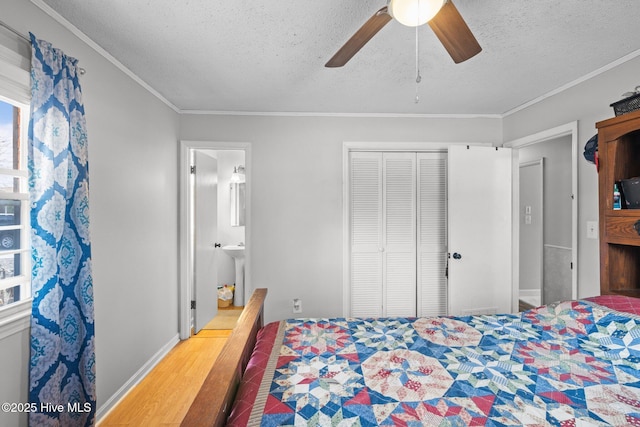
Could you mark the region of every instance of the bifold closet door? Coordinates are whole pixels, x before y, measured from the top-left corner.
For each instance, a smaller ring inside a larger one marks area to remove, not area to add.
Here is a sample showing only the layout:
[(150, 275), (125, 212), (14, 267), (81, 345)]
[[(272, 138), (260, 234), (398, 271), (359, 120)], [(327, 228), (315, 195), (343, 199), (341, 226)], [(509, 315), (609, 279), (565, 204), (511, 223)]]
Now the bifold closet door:
[(416, 153), (383, 153), (351, 152), (350, 157), (350, 236), (351, 256), (350, 269), (351, 315), (356, 317), (397, 316), (416, 316)]
[(416, 153), (383, 153), (383, 287), (384, 297), (383, 316), (415, 316), (417, 295), (416, 280)]
[(349, 178), (350, 204), (349, 220), (350, 224), (350, 315), (356, 317), (379, 317), (383, 315), (382, 253), (380, 249), (382, 248), (382, 153), (359, 153), (350, 153), (350, 174)]
[(446, 266), (447, 268), (447, 153), (417, 153), (417, 227), (418, 231), (417, 236), (417, 315), (421, 317), (438, 316), (448, 315)]

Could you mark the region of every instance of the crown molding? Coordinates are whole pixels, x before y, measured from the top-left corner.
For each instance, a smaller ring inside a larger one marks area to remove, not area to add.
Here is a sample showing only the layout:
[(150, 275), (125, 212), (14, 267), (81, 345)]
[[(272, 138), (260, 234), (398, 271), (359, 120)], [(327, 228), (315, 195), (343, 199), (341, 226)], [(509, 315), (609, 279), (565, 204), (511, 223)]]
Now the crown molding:
[(640, 56), (640, 49), (639, 49), (624, 56), (589, 73), (555, 89), (516, 107), (502, 114), (501, 113), (501, 118), (505, 118), (513, 114), (523, 110), (556, 95), (582, 83), (608, 71)]
[(180, 113), (180, 109), (168, 100), (157, 91), (96, 43), (80, 30), (54, 10), (42, 0), (29, 0), (36, 6), (53, 19), (69, 31), (115, 66), (125, 74), (177, 113)]
[(501, 114), (436, 114), (396, 113), (338, 113), (316, 112), (267, 112), (245, 111), (227, 111), (205, 110), (180, 110), (180, 114), (203, 115), (222, 115), (245, 116), (266, 116), (289, 117), (321, 117), (366, 118), (420, 118), (443, 119), (469, 119), (473, 118), (490, 119), (501, 119)]

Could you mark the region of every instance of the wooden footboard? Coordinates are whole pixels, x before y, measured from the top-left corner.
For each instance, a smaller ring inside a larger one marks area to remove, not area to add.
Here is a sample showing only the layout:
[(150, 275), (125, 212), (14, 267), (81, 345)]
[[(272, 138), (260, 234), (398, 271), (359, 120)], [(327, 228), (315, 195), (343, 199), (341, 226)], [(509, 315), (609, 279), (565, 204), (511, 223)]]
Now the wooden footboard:
[(261, 288), (255, 290), (240, 316), (236, 325), (209, 373), (195, 399), (181, 424), (183, 427), (206, 426), (224, 426), (232, 405), (239, 384), (255, 345), (257, 332), (263, 325), (263, 310), (267, 289)]

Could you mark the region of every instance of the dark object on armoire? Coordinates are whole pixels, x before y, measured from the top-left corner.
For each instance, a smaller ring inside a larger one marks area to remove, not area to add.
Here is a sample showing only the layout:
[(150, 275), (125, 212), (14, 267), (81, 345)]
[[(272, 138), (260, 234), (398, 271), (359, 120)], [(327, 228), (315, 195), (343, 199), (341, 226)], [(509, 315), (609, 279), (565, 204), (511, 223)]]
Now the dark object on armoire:
[(634, 178), (620, 180), (623, 194), (627, 209), (640, 209), (640, 177), (632, 177)]
[(596, 134), (588, 140), (585, 145), (583, 154), (586, 160), (591, 163), (598, 164), (596, 159), (598, 150), (598, 135)]
[(613, 107), (615, 115), (618, 116), (640, 109), (640, 93), (636, 93), (617, 102), (615, 102), (609, 105)]

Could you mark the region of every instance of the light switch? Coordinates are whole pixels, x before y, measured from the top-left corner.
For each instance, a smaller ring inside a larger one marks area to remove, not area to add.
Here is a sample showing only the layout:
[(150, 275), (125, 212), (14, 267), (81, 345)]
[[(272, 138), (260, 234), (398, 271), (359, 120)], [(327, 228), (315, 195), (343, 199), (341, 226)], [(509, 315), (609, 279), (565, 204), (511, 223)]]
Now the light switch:
[(529, 225), (532, 224), (532, 216), (530, 215), (525, 215), (525, 224)]
[(598, 237), (598, 222), (596, 221), (587, 221), (587, 238), (592, 239), (597, 239)]

